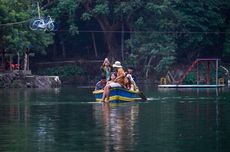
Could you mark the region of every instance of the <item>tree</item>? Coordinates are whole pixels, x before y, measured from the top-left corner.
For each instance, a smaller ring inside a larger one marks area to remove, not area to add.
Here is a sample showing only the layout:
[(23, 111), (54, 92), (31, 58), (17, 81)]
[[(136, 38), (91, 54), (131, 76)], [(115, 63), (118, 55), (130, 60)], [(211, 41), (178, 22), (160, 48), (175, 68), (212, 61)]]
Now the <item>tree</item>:
[[(53, 8), (53, 12), (60, 14), (59, 18), (61, 16), (66, 16), (69, 24), (69, 31), (72, 33), (77, 33), (79, 24), (75, 23), (79, 20), (79, 18), (86, 22), (95, 21), (100, 27), (104, 35), (104, 40), (107, 47), (109, 57), (114, 60), (116, 59), (120, 59), (121, 53), (120, 49), (120, 45), (117, 38), (117, 34), (121, 28), (122, 23), (123, 23), (130, 27), (130, 22), (132, 17), (135, 13), (135, 11), (141, 8), (143, 3), (141, 0), (136, 0), (134, 1), (130, 0), (126, 1), (118, 0), (114, 1), (110, 0), (77, 0), (79, 1), (73, 0), (59, 0)], [(77, 13), (81, 13), (80, 17)], [(94, 28), (90, 30), (95, 30)]]
[[(161, 71), (165, 71), (169, 68), (168, 66), (174, 62), (175, 58), (175, 51), (176, 47), (175, 42), (175, 35), (169, 31), (174, 31), (176, 24), (176, 19), (173, 10), (170, 8), (172, 7), (170, 2), (165, 1), (161, 0), (163, 1), (158, 1), (154, 2), (150, 1), (145, 3), (142, 11), (135, 15), (136, 19), (132, 22), (133, 28), (133, 33), (131, 36), (130, 40), (127, 41), (127, 44), (131, 51), (130, 53), (130, 57), (132, 61), (138, 61), (132, 64), (137, 66), (140, 65), (144, 66), (145, 77), (149, 77), (149, 72), (153, 70)], [(133, 59), (131, 58), (136, 57)]]
[[(136, 15), (136, 19), (132, 22), (134, 34), (132, 34), (130, 39), (127, 43), (131, 50), (132, 61), (137, 61), (136, 64), (145, 65), (145, 75), (148, 76), (149, 71), (154, 69), (160, 71), (166, 71), (176, 58), (178, 62), (190, 64), (196, 57), (220, 57), (222, 53), (223, 43), (223, 36), (225, 17), (222, 13), (221, 10), (223, 2), (218, 0), (204, 1), (178, 1), (160, 0), (158, 1), (145, 1), (144, 9), (137, 14)], [(139, 31), (145, 31), (143, 32), (137, 32)]]
[(177, 14), (178, 22), (177, 30), (178, 32), (176, 39), (177, 49), (177, 55), (178, 59), (184, 58), (183, 62), (188, 61), (190, 62), (198, 57), (220, 57), (221, 55), (223, 36), (222, 32), (224, 27), (225, 17), (221, 13), (221, 7), (222, 1), (218, 0), (202, 1), (187, 1), (183, 0), (181, 1), (174, 1), (173, 6), (173, 10), (178, 10), (179, 13)]
[(221, 6), (222, 9), (221, 10), (223, 16), (226, 16), (225, 23), (225, 27), (223, 31), (224, 33), (224, 41), (223, 54), (223, 58), (224, 56), (227, 60), (230, 56), (230, 2), (226, 0), (222, 2), (220, 6)]
[(1, 0), (0, 3), (0, 27), (1, 25), (0, 32), (1, 33), (0, 40), (0, 49), (3, 51), (14, 53), (18, 52), (22, 54), (23, 53), (29, 48), (30, 48), (34, 51), (42, 53), (44, 53), (47, 46), (53, 42), (51, 33), (47, 33), (43, 31), (31, 31), (28, 26), (29, 26), (29, 22), (32, 17), (32, 13), (31, 15), (32, 10), (30, 1), (24, 0), (17, 0), (11, 1), (5, 0)]

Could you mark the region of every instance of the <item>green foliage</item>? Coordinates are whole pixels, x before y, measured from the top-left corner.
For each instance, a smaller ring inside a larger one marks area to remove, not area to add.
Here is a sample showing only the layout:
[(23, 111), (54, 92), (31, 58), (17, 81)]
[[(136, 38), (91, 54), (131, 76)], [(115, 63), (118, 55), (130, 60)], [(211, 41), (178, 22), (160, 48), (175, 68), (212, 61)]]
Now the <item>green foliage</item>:
[(163, 72), (168, 70), (170, 64), (174, 63), (175, 57), (175, 52), (176, 48), (175, 41), (175, 36), (162, 32), (165, 31), (169, 31), (175, 27), (175, 23), (172, 21), (176, 18), (171, 15), (172, 11), (170, 8), (170, 3), (165, 3), (162, 1), (158, 2), (148, 2), (143, 5), (144, 9), (143, 11), (136, 15), (136, 19), (133, 20), (134, 28), (137, 31), (141, 31), (136, 33), (132, 34), (130, 40), (126, 41), (127, 47), (131, 48), (131, 53), (137, 55), (138, 61), (138, 65), (145, 65), (144, 69), (147, 71), (151, 70), (155, 70)]
[(185, 78), (183, 82), (183, 84), (196, 84), (196, 73), (195, 72), (192, 72), (188, 73), (188, 74)]
[(53, 42), (52, 34), (46, 33), (42, 31), (31, 31), (29, 28), (29, 23), (32, 18), (31, 9), (32, 9), (30, 1), (22, 0), (13, 0), (15, 1), (9, 0), (1, 0), (0, 3), (0, 34), (1, 32), (0, 39), (0, 49), (5, 51), (15, 53), (13, 52), (17, 52), (24, 53), (29, 46), (33, 52), (42, 52), (44, 53), (47, 46)]
[[(139, 62), (137, 65), (143, 64), (147, 67), (142, 69), (149, 69), (164, 72), (170, 67), (170, 65), (176, 61), (186, 62), (190, 63), (198, 57), (209, 56), (217, 56), (219, 53), (223, 39), (223, 34), (221, 33), (225, 25), (225, 20), (226, 20), (221, 11), (221, 7), (229, 11), (229, 7), (223, 7), (223, 5), (226, 1), (213, 0), (209, 1), (202, 1), (198, 2), (194, 1), (167, 1), (161, 0), (159, 1), (146, 1), (143, 5), (143, 9), (136, 14), (131, 23), (135, 32), (137, 33), (132, 34), (130, 39), (126, 41), (127, 46), (131, 51), (132, 55), (138, 55), (137, 59)], [(225, 49), (225, 53), (228, 54), (228, 36), (226, 33)]]
[[(60, 40), (67, 50), (72, 49), (72, 53), (77, 50), (85, 50), (85, 48), (93, 48), (91, 33), (81, 33), (80, 30), (98, 31), (102, 31), (101, 37), (96, 34), (95, 39), (102, 44), (97, 45), (98, 50), (105, 50), (109, 53), (115, 50), (111, 55), (121, 55), (120, 47), (121, 37), (119, 32), (124, 24), (125, 36), (125, 50), (127, 54), (125, 64), (136, 66), (141, 66), (143, 70), (142, 73), (147, 73), (150, 71), (164, 72), (168, 70), (171, 64), (179, 61), (191, 63), (195, 58), (200, 57), (214, 56), (217, 57), (223, 56), (228, 57), (230, 54), (230, 45), (229, 30), (230, 32), (229, 16), (230, 2), (226, 0), (194, 1), (178, 0), (171, 1), (167, 0), (159, 0), (155, 1), (149, 0), (116, 0), (112, 1), (106, 0), (57, 0), (43, 13), (47, 13), (53, 17), (58, 24), (61, 31), (69, 31), (67, 32), (58, 32), (56, 46), (60, 48)], [(14, 52), (18, 51), (23, 52), (30, 44), (33, 51), (45, 52), (45, 48), (52, 43), (52, 34), (40, 31), (30, 31), (28, 28), (28, 22), (19, 25), (3, 26), (0, 27), (0, 49)], [(0, 0), (0, 24), (4, 24), (14, 22), (26, 21), (30, 19), (32, 10), (31, 1), (21, 0)], [(117, 31), (113, 33), (106, 33), (106, 31)], [(107, 38), (108, 34), (111, 39)]]
[(162, 57), (155, 69), (157, 70), (155, 71), (165, 71), (169, 69), (170, 69), (170, 65), (172, 65), (174, 63), (175, 59), (175, 57), (173, 56), (165, 56), (167, 57)]
[(60, 76), (61, 79), (65, 79), (69, 77), (75, 76), (79, 76), (84, 74), (85, 72), (85, 70), (78, 66), (74, 66), (71, 65), (67, 66), (58, 66), (50, 68), (43, 69), (42, 71), (38, 71), (38, 74), (45, 75), (55, 75)]
[(185, 57), (185, 60), (190, 60), (190, 62), (196, 58), (201, 56), (209, 56), (211, 51), (213, 55), (218, 54), (218, 48), (221, 49), (222, 35), (223, 34), (219, 33), (224, 26), (225, 18), (221, 13), (221, 3), (224, 2), (219, 0), (203, 1), (198, 2), (194, 1), (188, 1), (182, 0), (184, 1), (176, 1), (172, 4), (174, 5), (173, 9), (177, 10), (176, 14), (178, 22), (176, 29), (181, 32), (177, 34), (176, 38), (177, 50), (177, 54), (178, 58)]
[(92, 10), (93, 15), (94, 14), (101, 15), (108, 15), (110, 11), (109, 12), (109, 7), (107, 3), (104, 3), (100, 4), (100, 3), (96, 5), (95, 6)]
[(229, 57), (230, 55), (230, 23), (227, 28), (226, 33), (225, 39), (224, 46), (223, 56), (225, 57)]

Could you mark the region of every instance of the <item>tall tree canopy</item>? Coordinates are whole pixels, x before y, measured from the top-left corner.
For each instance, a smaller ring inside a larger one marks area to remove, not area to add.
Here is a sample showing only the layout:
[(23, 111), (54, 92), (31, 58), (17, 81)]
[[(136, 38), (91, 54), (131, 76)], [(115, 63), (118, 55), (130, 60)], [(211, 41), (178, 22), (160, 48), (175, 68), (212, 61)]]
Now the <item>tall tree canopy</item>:
[[(153, 1), (145, 2), (143, 9), (136, 16), (136, 20), (132, 24), (134, 27), (134, 33), (127, 42), (131, 49), (131, 57), (136, 57), (131, 61), (140, 61), (135, 63), (138, 64), (144, 63), (146, 71), (146, 76), (148, 76), (148, 72), (151, 68), (160, 71), (167, 71), (169, 67), (174, 61), (188, 63), (198, 57), (221, 57), (223, 46), (224, 30), (226, 18), (221, 11), (222, 2), (217, 0), (207, 1), (178, 1), (160, 0), (158, 1)], [(154, 66), (149, 66), (153, 64)], [(144, 32), (137, 32), (142, 31)]]
[[(197, 57), (210, 56), (221, 56), (223, 50), (228, 51), (223, 48), (228, 46), (228, 40), (227, 35), (225, 36), (226, 28), (226, 13), (223, 13), (223, 9), (227, 9), (226, 5), (224, 5), (227, 1), (213, 0), (209, 1), (161, 0), (154, 1), (150, 0), (118, 0), (114, 1), (110, 0), (58, 0), (52, 10), (63, 22), (63, 18), (67, 19), (65, 27), (72, 33), (77, 33), (82, 23), (85, 22), (92, 25), (90, 31), (98, 30), (98, 24), (100, 29), (104, 34), (104, 40), (106, 44), (108, 52), (108, 56), (115, 59), (121, 59), (121, 35), (123, 31), (126, 35), (125, 37), (126, 43), (126, 57), (129, 56), (130, 62), (128, 63), (137, 65), (141, 63), (145, 65), (146, 75), (148, 75), (148, 71), (153, 67), (156, 70), (164, 70), (177, 59), (184, 58), (184, 61), (189, 61), (193, 60)], [(225, 46), (223, 43), (225, 37), (226, 37)], [(155, 66), (151, 66), (153, 63)]]
[[(121, 55), (121, 52), (118, 40), (116, 35), (121, 29), (122, 24), (125, 24), (126, 30), (130, 30), (131, 26), (130, 23), (136, 12), (141, 10), (143, 6), (143, 1), (139, 0), (132, 1), (132, 0), (125, 1), (119, 0), (114, 1), (104, 0), (77, 0), (79, 1), (73, 0), (58, 0), (55, 8), (53, 8), (53, 12), (58, 12), (59, 16), (68, 16), (69, 30), (72, 33), (77, 32), (79, 24), (77, 25), (76, 21), (79, 21), (79, 18), (85, 21), (94, 21), (100, 26), (100, 30), (104, 33), (104, 40), (106, 44), (106, 48), (108, 51), (108, 57), (115, 59), (119, 59)], [(94, 30), (96, 29), (92, 29), (92, 31)]]
[[(115, 60), (125, 59), (126, 64), (131, 64), (135, 66), (141, 66), (147, 78), (151, 71), (165, 71), (175, 62), (188, 63), (198, 57), (230, 57), (230, 52), (229, 19), (230, 2), (226, 0), (203, 0), (199, 1), (193, 0), (191, 1), (181, 0), (88, 0), (39, 0), (44, 13), (53, 16), (58, 24), (58, 29), (55, 33), (53, 52), (57, 51), (58, 49), (62, 50), (62, 57), (71, 56), (78, 53), (78, 50), (84, 50), (81, 55), (84, 53), (91, 56), (93, 52), (92, 48), (95, 47), (95, 57), (97, 53), (96, 47), (103, 51), (110, 59)], [(40, 31), (32, 31), (28, 29), (28, 22), (12, 25), (4, 25), (8, 23), (26, 21), (32, 18), (32, 5), (31, 1), (23, 0), (0, 0), (0, 25), (1, 39), (0, 44), (1, 50), (19, 50), (23, 51), (28, 45), (32, 45), (34, 49), (43, 50), (52, 42), (52, 34)], [(100, 59), (106, 56), (99, 56)], [(86, 49), (90, 53), (85, 53)]]

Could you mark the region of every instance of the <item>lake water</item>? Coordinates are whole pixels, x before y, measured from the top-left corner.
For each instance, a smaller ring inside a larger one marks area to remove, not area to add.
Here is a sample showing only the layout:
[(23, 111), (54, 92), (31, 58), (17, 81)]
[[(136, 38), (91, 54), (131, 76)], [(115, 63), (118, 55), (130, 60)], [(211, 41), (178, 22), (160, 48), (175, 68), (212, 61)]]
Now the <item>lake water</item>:
[(122, 152), (126, 151), (147, 152), (226, 152), (230, 150), (230, 88), (218, 89), (159, 89), (151, 87), (145, 87), (144, 91), (149, 101), (142, 101), (130, 103), (112, 104), (104, 104), (96, 103), (92, 94), (92, 89), (69, 87), (65, 87), (60, 89), (51, 89), (47, 90), (35, 89), (5, 89), (0, 90), (0, 152), (86, 152), (90, 151), (97, 152), (110, 152), (115, 151)]

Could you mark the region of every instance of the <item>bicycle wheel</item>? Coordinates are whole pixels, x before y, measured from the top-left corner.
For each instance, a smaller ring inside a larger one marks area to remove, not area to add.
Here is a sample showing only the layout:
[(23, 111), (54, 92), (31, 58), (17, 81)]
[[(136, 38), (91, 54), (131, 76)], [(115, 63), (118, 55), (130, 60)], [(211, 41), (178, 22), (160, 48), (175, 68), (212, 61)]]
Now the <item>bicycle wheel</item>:
[(47, 25), (47, 30), (50, 31), (54, 31), (55, 26), (53, 22), (52, 22), (48, 24)]
[(36, 19), (38, 20), (33, 20), (30, 22), (30, 26), (29, 26), (31, 30), (37, 30), (38, 28), (39, 23), (40, 25), (40, 20)]

